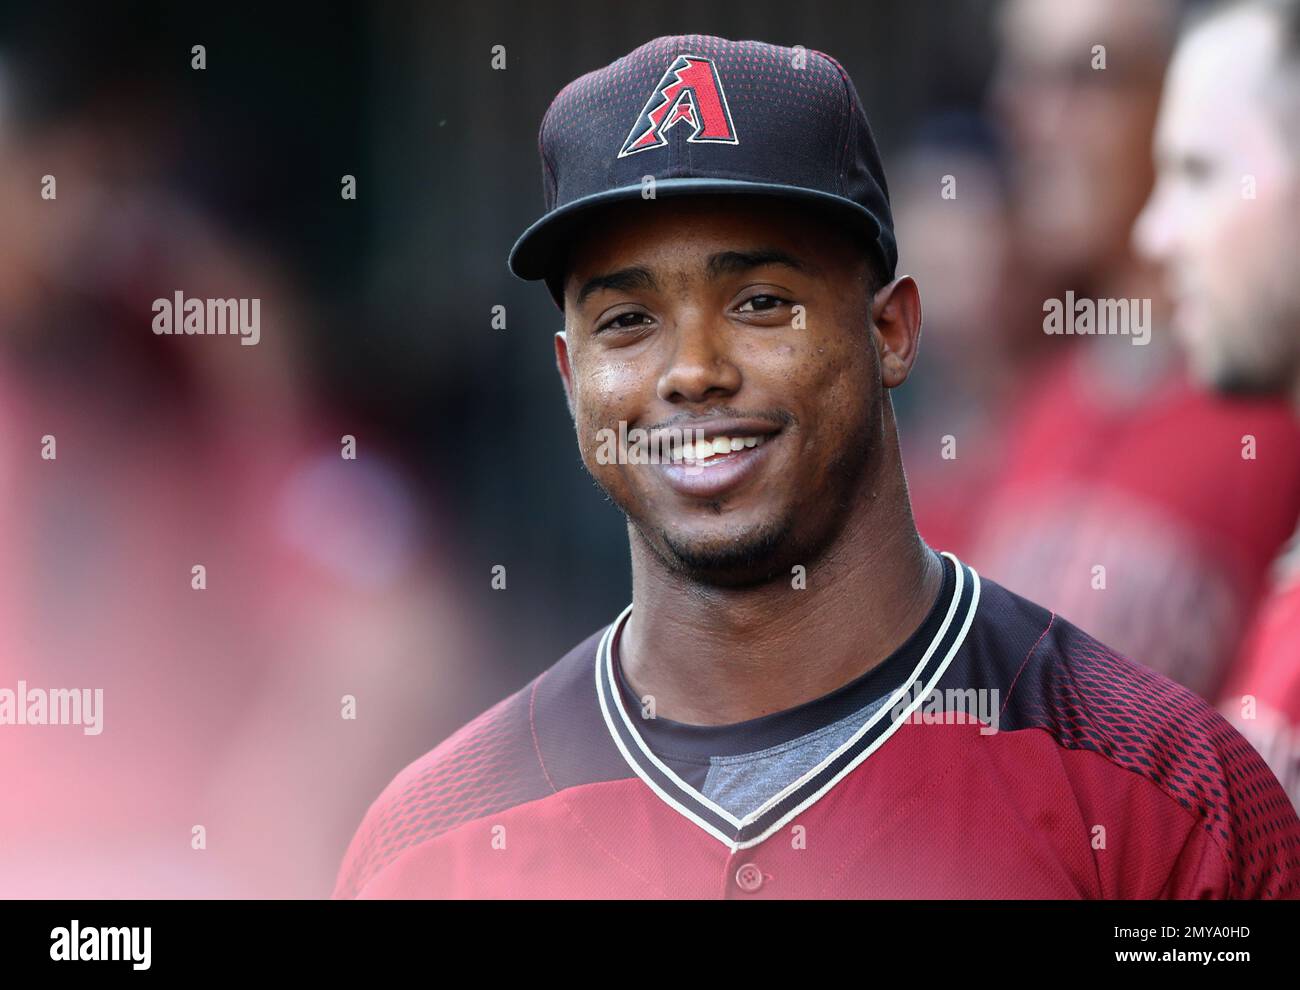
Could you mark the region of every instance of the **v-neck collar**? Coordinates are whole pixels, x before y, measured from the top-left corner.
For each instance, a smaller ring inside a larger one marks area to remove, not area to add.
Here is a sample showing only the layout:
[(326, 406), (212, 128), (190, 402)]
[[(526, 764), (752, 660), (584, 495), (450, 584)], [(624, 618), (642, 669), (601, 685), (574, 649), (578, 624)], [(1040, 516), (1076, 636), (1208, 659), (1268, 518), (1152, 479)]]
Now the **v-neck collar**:
[(633, 608), (630, 603), (604, 633), (596, 653), (595, 673), (598, 699), (607, 729), (627, 763), (660, 799), (733, 851), (757, 845), (816, 802), (838, 782), (884, 744), (928, 696), (959, 649), (974, 618), (979, 598), (979, 575), (946, 551), (945, 580), (939, 596), (926, 618), (902, 646), (872, 670), (832, 693), (793, 709), (762, 717), (762, 721), (787, 719), (790, 713), (848, 697), (868, 684), (877, 697), (889, 693), (889, 697), (850, 738), (817, 765), (746, 816), (736, 817), (685, 782), (650, 749), (637, 726), (641, 719), (630, 714), (618, 679), (613, 646)]

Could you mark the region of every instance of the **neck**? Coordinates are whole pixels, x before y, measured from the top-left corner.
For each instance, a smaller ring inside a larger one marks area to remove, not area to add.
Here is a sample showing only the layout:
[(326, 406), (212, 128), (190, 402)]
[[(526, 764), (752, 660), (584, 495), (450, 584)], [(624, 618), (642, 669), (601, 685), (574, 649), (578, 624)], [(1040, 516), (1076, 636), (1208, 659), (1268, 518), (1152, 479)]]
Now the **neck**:
[(833, 544), (809, 569), (805, 589), (795, 590), (788, 575), (764, 585), (739, 589), (693, 584), (670, 569), (632, 532), (633, 608), (620, 637), (619, 656), (626, 678), (639, 696), (653, 695), (659, 716), (693, 724), (729, 724), (784, 710), (825, 695), (876, 666), (902, 645), (925, 619), (942, 585), (942, 561), (921, 540), (913, 521), (892, 421), (889, 415), (888, 444), (881, 470), (864, 479), (850, 515)]

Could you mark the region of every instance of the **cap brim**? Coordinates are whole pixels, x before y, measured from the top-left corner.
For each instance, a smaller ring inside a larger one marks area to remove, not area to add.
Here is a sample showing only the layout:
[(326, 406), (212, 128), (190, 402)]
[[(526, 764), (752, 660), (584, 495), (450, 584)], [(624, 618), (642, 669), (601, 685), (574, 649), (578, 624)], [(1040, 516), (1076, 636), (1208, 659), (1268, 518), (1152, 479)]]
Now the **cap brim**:
[[(515, 243), (508, 256), (508, 266), (513, 274), (524, 280), (541, 280), (557, 274), (556, 269), (564, 260), (563, 247), (570, 243), (576, 229), (589, 214), (597, 209), (617, 202), (643, 199), (643, 186), (637, 184), (594, 194), (575, 201), (549, 213), (528, 227)], [(877, 246), (883, 256), (878, 240), (882, 225), (869, 210), (854, 201), (827, 192), (771, 183), (697, 177), (693, 178), (669, 178), (654, 181), (655, 199), (707, 194), (737, 194), (763, 196), (803, 202), (828, 209)]]

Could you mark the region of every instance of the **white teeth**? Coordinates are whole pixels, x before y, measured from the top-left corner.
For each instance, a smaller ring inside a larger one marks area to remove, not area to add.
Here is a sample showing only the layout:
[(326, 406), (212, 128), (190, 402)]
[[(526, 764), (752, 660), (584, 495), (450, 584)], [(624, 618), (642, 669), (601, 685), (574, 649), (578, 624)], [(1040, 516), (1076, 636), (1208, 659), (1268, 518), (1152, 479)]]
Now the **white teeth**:
[(765, 442), (766, 436), (757, 436), (735, 437), (720, 436), (701, 441), (697, 444), (686, 443), (673, 450), (672, 462), (691, 461), (698, 463), (709, 463), (714, 456), (760, 446)]

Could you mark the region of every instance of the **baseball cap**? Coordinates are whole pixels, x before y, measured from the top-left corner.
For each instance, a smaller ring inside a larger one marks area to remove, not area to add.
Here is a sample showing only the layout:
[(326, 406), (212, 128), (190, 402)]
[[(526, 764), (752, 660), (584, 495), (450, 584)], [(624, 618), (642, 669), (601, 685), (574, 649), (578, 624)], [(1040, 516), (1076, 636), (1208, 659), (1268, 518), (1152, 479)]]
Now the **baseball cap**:
[(794, 200), (826, 211), (861, 236), (889, 281), (895, 276), (897, 250), (884, 170), (867, 118), (851, 79), (836, 59), (815, 50), (701, 35), (658, 37), (606, 66), (565, 85), (545, 112), (539, 132), (545, 211), (516, 241), (507, 259), (510, 270), (522, 280), (545, 280), (562, 309), (557, 270), (582, 221), (597, 209), (619, 201), (669, 197), (708, 194), (745, 194)]

